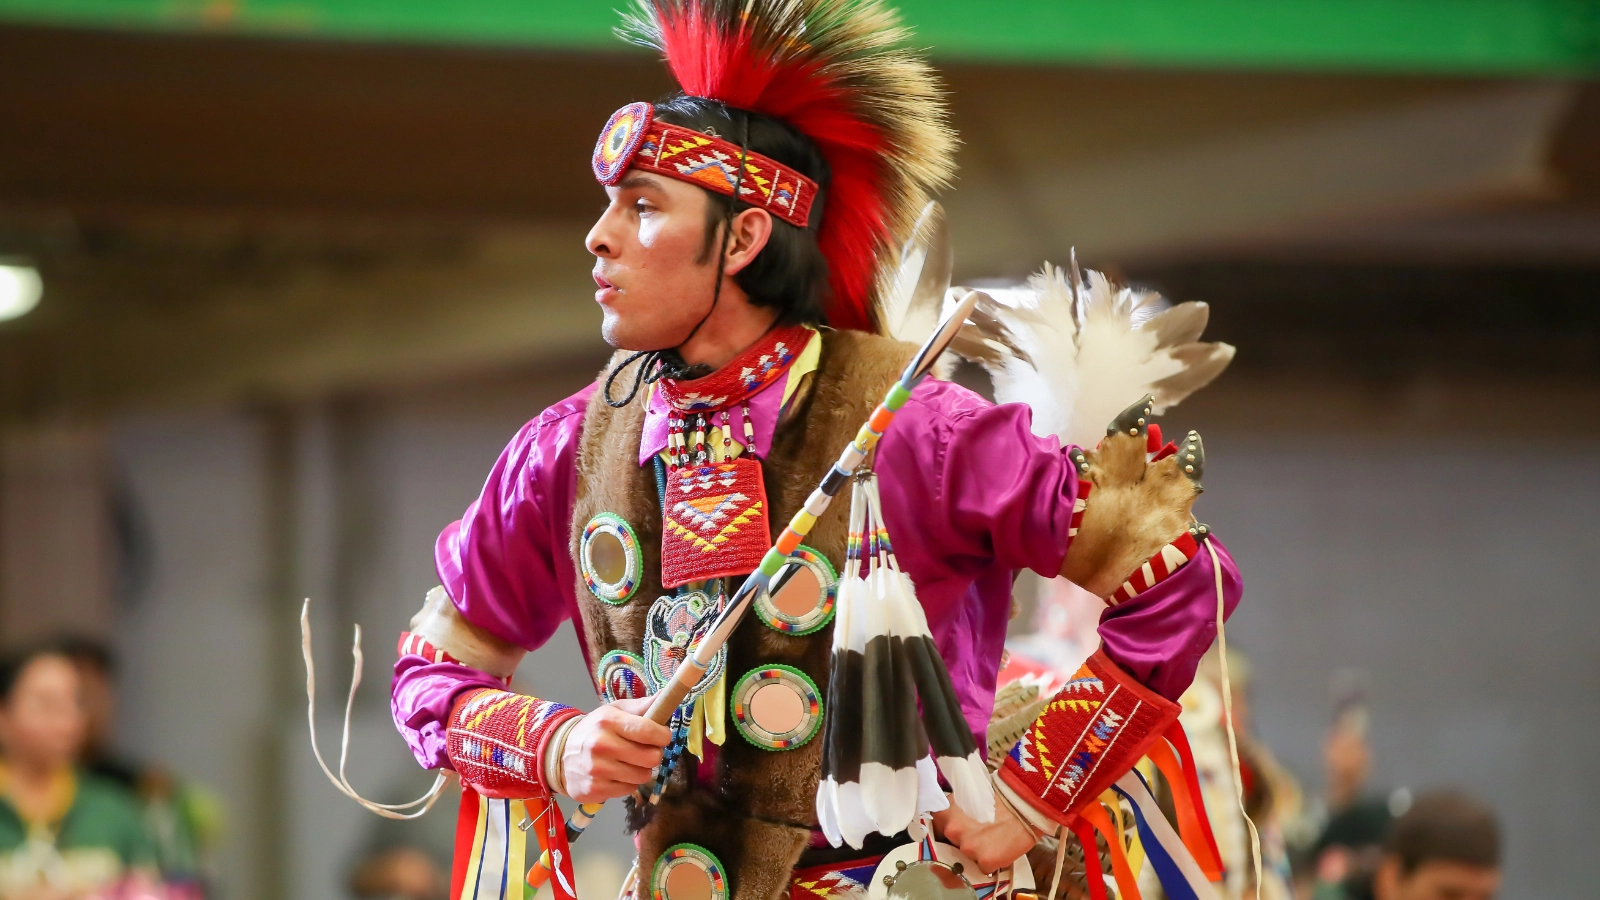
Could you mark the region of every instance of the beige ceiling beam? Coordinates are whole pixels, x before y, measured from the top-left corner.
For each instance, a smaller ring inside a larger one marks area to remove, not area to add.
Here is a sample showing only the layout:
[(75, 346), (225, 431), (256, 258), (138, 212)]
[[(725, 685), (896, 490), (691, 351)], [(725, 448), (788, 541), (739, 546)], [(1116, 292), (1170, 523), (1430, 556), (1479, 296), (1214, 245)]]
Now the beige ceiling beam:
[[(1025, 163), (1009, 167), (966, 166), (960, 188), (947, 199), (960, 262), (967, 274), (1021, 274), (1045, 259), (1062, 259), (1073, 245), (1087, 258), (1113, 261), (1204, 249), (1219, 249), (1292, 234), (1337, 222), (1386, 220), (1423, 211), (1459, 208), (1486, 201), (1545, 196), (1553, 189), (1547, 169), (1551, 143), (1574, 92), (1560, 83), (1529, 83), (1421, 99), (1404, 105), (1338, 111), (1325, 116), (1235, 129), (1198, 139), (1147, 140), (1112, 157), (1073, 160), (1048, 152), (1049, 144), (1030, 133), (1028, 121), (1000, 119), (984, 140), (1012, 145), (1008, 157)], [(1156, 122), (1167, 116), (1160, 94), (1144, 97), (1143, 117)], [(1094, 122), (1080, 120), (1077, 127), (1093, 134)]]

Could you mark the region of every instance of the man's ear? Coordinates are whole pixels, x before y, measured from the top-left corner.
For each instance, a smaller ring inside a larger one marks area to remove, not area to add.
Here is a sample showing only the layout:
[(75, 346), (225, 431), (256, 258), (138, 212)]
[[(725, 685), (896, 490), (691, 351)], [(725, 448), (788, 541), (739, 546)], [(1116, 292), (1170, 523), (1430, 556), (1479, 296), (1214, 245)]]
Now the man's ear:
[(741, 211), (732, 221), (732, 230), (728, 244), (728, 254), (724, 267), (724, 273), (729, 276), (736, 274), (751, 263), (766, 245), (772, 234), (772, 217), (766, 210), (752, 208)]

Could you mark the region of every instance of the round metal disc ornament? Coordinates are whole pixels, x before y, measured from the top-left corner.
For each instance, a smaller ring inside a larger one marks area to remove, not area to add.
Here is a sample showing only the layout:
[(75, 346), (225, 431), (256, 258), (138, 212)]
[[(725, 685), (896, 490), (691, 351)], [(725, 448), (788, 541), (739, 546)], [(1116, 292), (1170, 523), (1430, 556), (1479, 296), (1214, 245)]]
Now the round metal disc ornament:
[(650, 691), (647, 678), (645, 661), (636, 654), (623, 650), (614, 650), (604, 655), (597, 668), (602, 697), (607, 703), (620, 699), (635, 699), (649, 695)]
[[(704, 591), (691, 591), (680, 595), (664, 595), (653, 603), (647, 617), (643, 646), (646, 674), (649, 680), (650, 694), (659, 691), (671, 680), (679, 665), (694, 649), (693, 630), (709, 613), (714, 613), (714, 601)], [(727, 649), (726, 644), (719, 650), (701, 680), (689, 694), (686, 700), (696, 699), (714, 684), (725, 668)]]
[(761, 593), (754, 602), (754, 611), (763, 623), (777, 631), (797, 635), (810, 634), (824, 627), (834, 617), (838, 588), (837, 573), (830, 561), (814, 549), (801, 544), (774, 577), (775, 591)]
[(596, 597), (609, 604), (622, 605), (632, 598), (642, 580), (642, 557), (639, 540), (631, 526), (619, 516), (609, 513), (600, 513), (588, 522), (580, 539), (579, 562), (581, 575), (587, 587)]
[(769, 750), (786, 750), (805, 745), (815, 734), (824, 719), (821, 693), (812, 679), (798, 669), (784, 665), (772, 665), (751, 670), (739, 679), (730, 696), (735, 727), (752, 745)]
[(866, 900), (972, 900), (985, 897), (1014, 896), (1019, 900), (1036, 897), (1032, 872), (1025, 857), (993, 874), (985, 874), (976, 862), (951, 845), (926, 841), (902, 845), (889, 852), (879, 863), (867, 887)]
[(715, 855), (703, 847), (690, 843), (679, 843), (668, 848), (657, 861), (651, 876), (651, 900), (726, 900), (731, 895), (730, 884), (725, 867)]

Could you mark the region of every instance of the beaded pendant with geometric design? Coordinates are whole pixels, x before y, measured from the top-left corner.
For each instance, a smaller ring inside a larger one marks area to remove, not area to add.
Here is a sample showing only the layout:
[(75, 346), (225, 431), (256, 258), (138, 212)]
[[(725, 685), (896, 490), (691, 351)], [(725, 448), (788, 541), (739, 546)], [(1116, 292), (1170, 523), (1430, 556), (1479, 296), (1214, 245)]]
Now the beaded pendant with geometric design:
[(760, 463), (754, 458), (743, 456), (729, 461), (686, 466), (668, 473), (662, 534), (662, 585), (668, 589), (692, 582), (714, 578), (746, 575), (755, 570), (771, 545), (767, 498)]

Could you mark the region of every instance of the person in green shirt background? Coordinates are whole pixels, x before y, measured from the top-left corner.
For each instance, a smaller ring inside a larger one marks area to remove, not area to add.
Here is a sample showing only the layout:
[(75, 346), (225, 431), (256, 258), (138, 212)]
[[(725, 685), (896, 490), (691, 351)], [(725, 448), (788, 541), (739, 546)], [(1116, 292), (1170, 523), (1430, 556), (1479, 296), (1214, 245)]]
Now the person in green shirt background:
[(142, 817), (153, 845), (156, 865), (169, 897), (189, 899), (217, 896), (213, 859), (222, 828), (222, 805), (212, 792), (158, 764), (133, 758), (117, 751), (113, 733), (118, 701), (116, 659), (107, 643), (82, 635), (68, 635), (53, 644), (77, 666), (87, 725), (79, 763), (81, 771), (116, 783), (132, 793), (141, 805)]
[(79, 671), (72, 660), (57, 648), (45, 645), (13, 653), (0, 661), (0, 900), (83, 900), (143, 884), (156, 885), (155, 854), (136, 797), (113, 781), (83, 773), (77, 765), (86, 741), (87, 720)]

